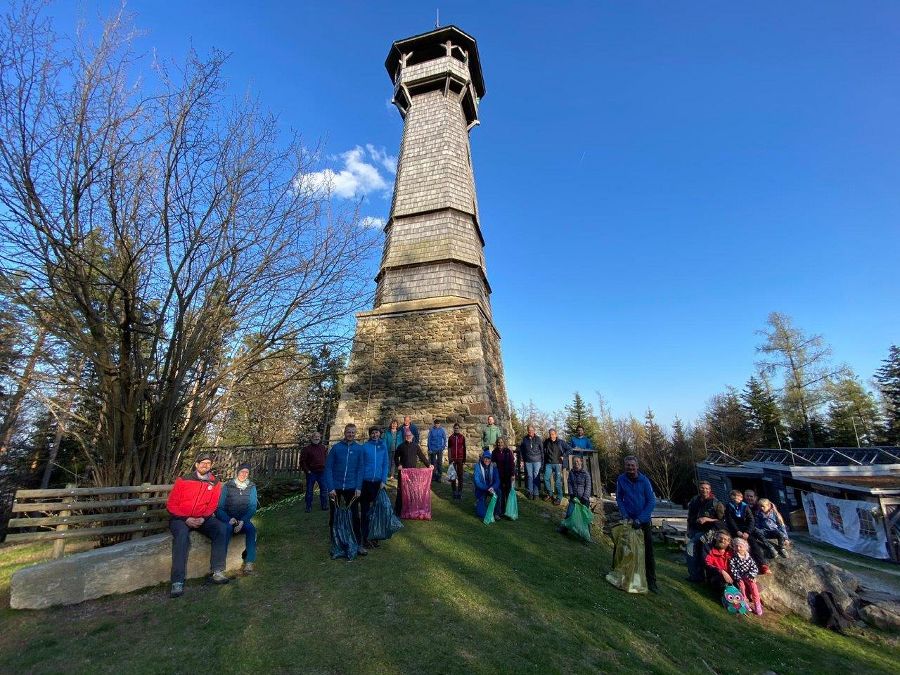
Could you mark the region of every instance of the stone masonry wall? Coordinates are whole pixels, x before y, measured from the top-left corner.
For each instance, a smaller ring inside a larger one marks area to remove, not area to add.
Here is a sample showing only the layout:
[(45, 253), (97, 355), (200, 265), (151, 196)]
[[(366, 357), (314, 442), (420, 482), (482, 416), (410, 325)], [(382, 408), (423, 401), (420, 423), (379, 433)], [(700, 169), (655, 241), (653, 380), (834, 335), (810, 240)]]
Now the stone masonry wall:
[(509, 432), (508, 410), (498, 336), (489, 322), (475, 305), (456, 308), (383, 316), (361, 315), (358, 319), (355, 339), (337, 417), (331, 431), (332, 440), (340, 439), (345, 423), (355, 422), (365, 438), (368, 426), (375, 424), (386, 428), (395, 416), (402, 424), (402, 416), (409, 414), (422, 432), (420, 436), (422, 447), (426, 447), (427, 429), (435, 417), (446, 420), (445, 428), (452, 432), (452, 422), (459, 422), (466, 437), (470, 460), (475, 460), (480, 449), (480, 434), (489, 414), (493, 414), (500, 426)]

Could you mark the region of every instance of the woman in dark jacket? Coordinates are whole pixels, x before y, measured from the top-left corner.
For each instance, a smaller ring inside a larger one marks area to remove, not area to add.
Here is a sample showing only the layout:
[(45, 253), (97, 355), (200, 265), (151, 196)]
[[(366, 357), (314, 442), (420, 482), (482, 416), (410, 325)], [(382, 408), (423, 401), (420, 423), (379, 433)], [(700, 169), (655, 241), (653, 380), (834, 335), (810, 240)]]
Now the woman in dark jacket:
[(250, 479), (250, 465), (245, 463), (239, 466), (235, 477), (224, 484), (222, 488), (219, 504), (215, 514), (218, 519), (229, 525), (227, 529), (229, 540), (233, 535), (241, 533), (245, 534), (245, 545), (243, 570), (244, 574), (253, 574), (256, 556), (256, 529), (251, 520), (258, 507), (257, 487)]
[(500, 485), (500, 493), (498, 496), (498, 513), (504, 514), (506, 507), (506, 502), (510, 492), (513, 489), (512, 484), (515, 472), (515, 457), (505, 438), (502, 437), (497, 439), (492, 456), (492, 460), (498, 470)]

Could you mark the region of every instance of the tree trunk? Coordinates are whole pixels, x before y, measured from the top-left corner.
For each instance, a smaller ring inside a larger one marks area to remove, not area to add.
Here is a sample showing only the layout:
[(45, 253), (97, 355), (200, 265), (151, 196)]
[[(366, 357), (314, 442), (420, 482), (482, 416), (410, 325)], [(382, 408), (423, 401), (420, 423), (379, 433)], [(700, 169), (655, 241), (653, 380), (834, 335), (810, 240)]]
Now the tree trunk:
[(8, 412), (0, 427), (0, 455), (4, 454), (8, 449), (21, 408), (22, 403), (30, 387), (33, 374), (46, 337), (46, 329), (41, 325), (31, 354), (23, 372), (19, 379), (17, 390), (11, 399)]

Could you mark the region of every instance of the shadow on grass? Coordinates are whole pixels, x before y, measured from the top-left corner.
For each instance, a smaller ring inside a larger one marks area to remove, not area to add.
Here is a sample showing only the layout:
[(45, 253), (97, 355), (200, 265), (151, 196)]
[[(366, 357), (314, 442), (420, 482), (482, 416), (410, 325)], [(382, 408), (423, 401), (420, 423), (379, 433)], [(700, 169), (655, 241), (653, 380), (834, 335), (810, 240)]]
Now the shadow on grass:
[(681, 581), (685, 573), (679, 558), (662, 547), (656, 548), (662, 596), (631, 596), (614, 588), (602, 580), (612, 558), (606, 545), (586, 545), (554, 532), (563, 510), (545, 503), (520, 500), (521, 520), (484, 526), (476, 517), (469, 483), (464, 501), (454, 503), (445, 484), (434, 487), (432, 522), (405, 521), (405, 528), (366, 558), (349, 562), (328, 560), (327, 514), (318, 510), (306, 515), (300, 502), (261, 513), (259, 574), (219, 588), (191, 582), (183, 599), (169, 601), (162, 587), (72, 607), (38, 612), (0, 612), (0, 668), (5, 672), (181, 672), (213, 666), (222, 672), (479, 672), (765, 672), (894, 672), (898, 653), (896, 641), (873, 633), (862, 637), (838, 636), (793, 619), (769, 614), (759, 618), (729, 616), (704, 590)]

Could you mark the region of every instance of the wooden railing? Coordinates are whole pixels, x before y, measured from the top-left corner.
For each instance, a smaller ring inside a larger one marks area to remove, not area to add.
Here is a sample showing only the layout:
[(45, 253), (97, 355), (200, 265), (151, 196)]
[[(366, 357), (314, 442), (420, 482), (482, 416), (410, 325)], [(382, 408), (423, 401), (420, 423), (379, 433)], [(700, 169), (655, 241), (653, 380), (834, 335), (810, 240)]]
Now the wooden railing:
[(301, 445), (295, 444), (268, 444), (266, 445), (252, 445), (200, 448), (200, 450), (212, 453), (214, 457), (213, 472), (220, 478), (225, 480), (233, 476), (237, 467), (243, 463), (251, 464), (251, 477), (256, 482), (280, 479), (301, 477), (300, 460)]
[(131, 538), (141, 537), (146, 532), (154, 532), (166, 529), (169, 516), (164, 507), (173, 485), (145, 485), (96, 488), (77, 488), (73, 484), (61, 489), (17, 490), (12, 508), (13, 518), (9, 519), (8, 530), (33, 530), (25, 532), (11, 532), (6, 535), (6, 542), (16, 543), (54, 540), (53, 558), (60, 558), (64, 553), (66, 542), (71, 539), (131, 534)]

